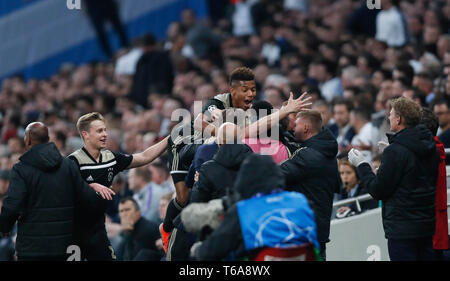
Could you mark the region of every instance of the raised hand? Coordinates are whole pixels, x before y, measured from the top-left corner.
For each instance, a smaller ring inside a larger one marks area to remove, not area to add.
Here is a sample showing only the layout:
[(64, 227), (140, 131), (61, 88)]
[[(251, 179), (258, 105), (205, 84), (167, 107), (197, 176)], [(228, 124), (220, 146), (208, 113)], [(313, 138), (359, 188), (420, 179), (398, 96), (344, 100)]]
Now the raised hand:
[(298, 98), (294, 100), (294, 96), (292, 92), (290, 92), (290, 96), (287, 104), (285, 108), (288, 112), (289, 113), (297, 113), (303, 110), (307, 110), (311, 109), (312, 105), (312, 102), (310, 102), (311, 97), (305, 92)]

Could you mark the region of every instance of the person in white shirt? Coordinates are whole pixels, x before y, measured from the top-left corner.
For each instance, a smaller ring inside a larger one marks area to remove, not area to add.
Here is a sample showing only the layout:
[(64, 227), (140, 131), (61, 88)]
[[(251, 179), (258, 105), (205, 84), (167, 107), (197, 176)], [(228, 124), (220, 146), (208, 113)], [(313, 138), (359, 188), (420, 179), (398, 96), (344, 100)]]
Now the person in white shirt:
[(375, 38), (380, 41), (386, 42), (388, 46), (392, 47), (396, 47), (403, 46), (407, 41), (407, 27), (405, 23), (405, 19), (403, 14), (398, 8), (395, 0), (382, 0), (381, 2), (383, 10), (378, 13), (376, 19), (376, 33)]
[(312, 62), (309, 67), (308, 72), (308, 76), (318, 81), (320, 85), (318, 85), (322, 95), (327, 102), (331, 102), (335, 96), (342, 96), (343, 92), (342, 86), (340, 78), (335, 76), (336, 67), (334, 63), (326, 60), (318, 60)]
[(139, 205), (142, 216), (151, 221), (158, 223), (160, 222), (159, 211), (159, 205), (161, 197), (168, 192), (173, 190), (156, 184), (152, 181), (152, 174), (150, 171), (148, 166), (145, 166), (130, 170), (128, 177), (128, 181), (129, 187), (134, 193), (133, 197)]
[(115, 73), (118, 75), (127, 75), (131, 76), (134, 75), (136, 68), (137, 63), (142, 55), (143, 51), (140, 47), (136, 47), (132, 49), (127, 53), (119, 58), (118, 59), (115, 68)]
[(377, 147), (377, 143), (378, 131), (376, 127), (370, 122), (371, 116), (369, 111), (361, 108), (356, 108), (352, 110), (350, 117), (350, 121), (352, 125), (355, 130), (356, 134), (352, 139), (351, 146), (361, 151), (368, 162), (371, 162), (372, 158), (372, 153)]
[(234, 12), (232, 16), (233, 31), (233, 35), (238, 36), (245, 36), (255, 34), (255, 29), (253, 23), (251, 12), (251, 8), (254, 4), (258, 2), (258, 0), (243, 0), (235, 4), (235, 8)]
[(126, 75), (131, 76), (135, 74), (137, 64), (144, 52), (143, 48), (145, 43), (150, 40), (149, 35), (145, 35), (142, 37), (137, 39), (134, 43), (132, 48), (126, 53), (118, 58), (115, 67), (115, 74), (120, 75)]

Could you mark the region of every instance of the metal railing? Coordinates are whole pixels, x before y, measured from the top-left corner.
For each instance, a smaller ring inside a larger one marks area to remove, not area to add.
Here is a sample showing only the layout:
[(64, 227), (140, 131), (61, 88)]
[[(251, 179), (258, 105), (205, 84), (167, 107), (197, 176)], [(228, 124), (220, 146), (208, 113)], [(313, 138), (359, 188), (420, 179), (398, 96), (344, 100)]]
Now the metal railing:
[(369, 194), (365, 194), (360, 196), (337, 201), (333, 203), (333, 208), (352, 203), (356, 203), (357, 208), (358, 212), (361, 212), (361, 209), (360, 202), (368, 201), (374, 198)]
[[(373, 197), (369, 194), (365, 194), (360, 196), (337, 201), (333, 203), (333, 208), (353, 203), (356, 203), (357, 208), (358, 212), (361, 212), (361, 209), (360, 202), (364, 202), (373, 199)], [(450, 203), (448, 199), (450, 198), (450, 189), (447, 189), (447, 207), (449, 207)], [(447, 181), (449, 181), (450, 179), (450, 166), (447, 166)], [(446, 149), (446, 153), (450, 153), (450, 149)]]

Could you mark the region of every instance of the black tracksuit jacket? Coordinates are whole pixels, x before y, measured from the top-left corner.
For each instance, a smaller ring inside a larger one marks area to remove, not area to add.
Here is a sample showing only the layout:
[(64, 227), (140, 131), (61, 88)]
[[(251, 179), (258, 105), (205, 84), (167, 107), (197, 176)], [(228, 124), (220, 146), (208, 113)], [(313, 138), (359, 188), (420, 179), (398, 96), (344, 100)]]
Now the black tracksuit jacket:
[(88, 185), (82, 178), (75, 163), (71, 160), (63, 158), (54, 143), (49, 143), (36, 145), (22, 155), (12, 169), (10, 184), (7, 195), (3, 203), (2, 211), (0, 215), (0, 232), (5, 233), (9, 232), (18, 220), (16, 247), (18, 257), (41, 257), (64, 256), (68, 246), (73, 243), (75, 205), (82, 200), (96, 205), (101, 199)]

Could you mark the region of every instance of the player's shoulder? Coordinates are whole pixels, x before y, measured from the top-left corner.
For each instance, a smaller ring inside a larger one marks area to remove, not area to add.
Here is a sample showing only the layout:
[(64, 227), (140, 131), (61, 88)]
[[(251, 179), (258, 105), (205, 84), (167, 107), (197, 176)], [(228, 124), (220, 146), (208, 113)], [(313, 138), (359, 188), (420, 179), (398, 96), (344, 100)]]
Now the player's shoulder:
[(206, 111), (206, 110), (210, 112), (214, 111), (216, 109), (225, 109), (230, 107), (231, 105), (231, 97), (230, 99), (231, 94), (229, 93), (222, 93), (224, 94), (219, 94), (209, 99), (205, 107), (204, 106), (204, 111)]
[(109, 150), (106, 149), (101, 151), (102, 158), (102, 162), (108, 162), (113, 160), (116, 159), (116, 154)]
[(214, 96), (212, 99), (218, 100), (225, 104), (230, 102), (230, 98), (231, 94), (229, 93), (222, 93), (224, 94), (219, 94)]
[(80, 165), (85, 164), (90, 162), (91, 160), (87, 154), (81, 148), (76, 150), (66, 157), (69, 159), (74, 160)]

